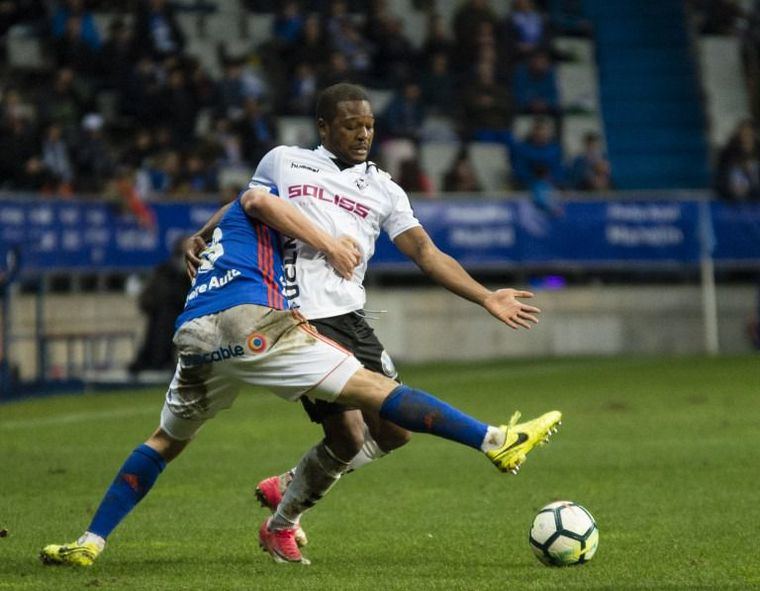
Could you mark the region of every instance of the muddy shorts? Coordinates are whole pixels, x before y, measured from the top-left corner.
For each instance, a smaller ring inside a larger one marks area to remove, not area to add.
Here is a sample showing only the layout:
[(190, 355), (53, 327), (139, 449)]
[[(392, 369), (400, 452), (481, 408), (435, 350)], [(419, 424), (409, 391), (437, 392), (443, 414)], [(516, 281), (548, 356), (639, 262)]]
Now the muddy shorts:
[(246, 304), (191, 320), (180, 327), (174, 337), (179, 359), (173, 379), (169, 387), (161, 417), (161, 427), (174, 438), (184, 440), (192, 438), (205, 421), (232, 405), (242, 384), (260, 386), (287, 400), (294, 401), (303, 395), (330, 401), (338, 396), (349, 379), (362, 366), (358, 360), (336, 343), (321, 335), (297, 312)]

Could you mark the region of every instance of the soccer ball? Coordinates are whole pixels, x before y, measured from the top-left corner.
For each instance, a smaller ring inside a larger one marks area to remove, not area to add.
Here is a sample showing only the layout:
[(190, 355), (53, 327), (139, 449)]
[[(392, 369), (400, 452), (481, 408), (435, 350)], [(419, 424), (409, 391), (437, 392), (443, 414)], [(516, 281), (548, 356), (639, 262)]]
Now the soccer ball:
[(534, 553), (543, 564), (554, 566), (563, 566), (585, 563), (592, 559), (598, 547), (599, 533), (594, 518), (584, 507), (571, 501), (557, 501), (544, 506), (534, 518), (529, 537), (530, 544)]

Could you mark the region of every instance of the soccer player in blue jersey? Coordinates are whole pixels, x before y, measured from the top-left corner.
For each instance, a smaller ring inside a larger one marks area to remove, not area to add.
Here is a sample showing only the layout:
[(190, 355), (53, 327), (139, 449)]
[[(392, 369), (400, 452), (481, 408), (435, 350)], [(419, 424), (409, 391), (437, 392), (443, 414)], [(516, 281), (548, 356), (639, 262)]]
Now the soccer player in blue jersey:
[[(188, 295), (185, 309), (178, 319), (174, 340), (180, 357), (161, 412), (160, 425), (147, 440), (130, 454), (110, 485), (84, 534), (73, 543), (46, 545), (39, 554), (44, 564), (91, 566), (102, 551), (110, 533), (149, 492), (168, 462), (177, 457), (208, 418), (231, 406), (242, 384), (263, 386), (286, 400), (296, 400), (302, 395), (340, 402), (375, 414), (410, 431), (429, 433), (480, 450), (503, 472), (517, 469), (530, 451), (547, 438), (559, 422), (562, 414), (554, 410), (526, 423), (495, 426), (480, 422), (429, 394), (364, 369), (354, 356), (317, 332), (296, 312), (288, 309), (282, 286), (283, 269), (278, 231), (304, 241), (329, 259), (337, 271), (346, 277), (359, 261), (355, 246), (349, 239), (335, 238), (317, 228), (293, 206), (257, 187), (245, 192), (222, 217), (210, 246), (202, 253), (203, 262)], [(276, 560), (307, 563), (296, 546), (291, 530), (271, 530), (265, 521), (261, 535), (262, 544)], [(343, 465), (326, 447), (313, 450), (327, 470), (342, 471)]]

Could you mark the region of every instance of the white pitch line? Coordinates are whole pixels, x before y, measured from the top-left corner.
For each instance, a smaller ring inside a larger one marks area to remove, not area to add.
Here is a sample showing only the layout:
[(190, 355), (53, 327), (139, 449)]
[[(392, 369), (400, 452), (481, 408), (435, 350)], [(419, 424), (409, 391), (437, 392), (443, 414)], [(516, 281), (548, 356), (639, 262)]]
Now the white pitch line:
[(153, 408), (144, 408), (140, 409), (130, 408), (122, 410), (97, 411), (65, 414), (47, 417), (4, 421), (0, 421), (0, 430), (15, 430), (29, 428), (34, 428), (53, 425), (58, 425), (101, 420), (109, 420), (126, 418), (150, 414), (155, 414), (157, 419), (160, 413), (160, 407)]

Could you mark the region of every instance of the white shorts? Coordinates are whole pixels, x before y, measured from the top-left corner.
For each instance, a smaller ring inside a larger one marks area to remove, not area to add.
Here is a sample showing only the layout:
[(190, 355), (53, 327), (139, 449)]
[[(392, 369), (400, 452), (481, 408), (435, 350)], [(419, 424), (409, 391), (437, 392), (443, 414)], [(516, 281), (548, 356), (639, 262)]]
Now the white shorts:
[(161, 428), (177, 440), (191, 439), (205, 421), (232, 405), (242, 384), (263, 386), (284, 399), (294, 401), (307, 392), (310, 397), (332, 401), (338, 396), (349, 379), (362, 365), (351, 353), (320, 334), (298, 312), (245, 304), (191, 320), (182, 325), (173, 338), (180, 358), (161, 413)]

